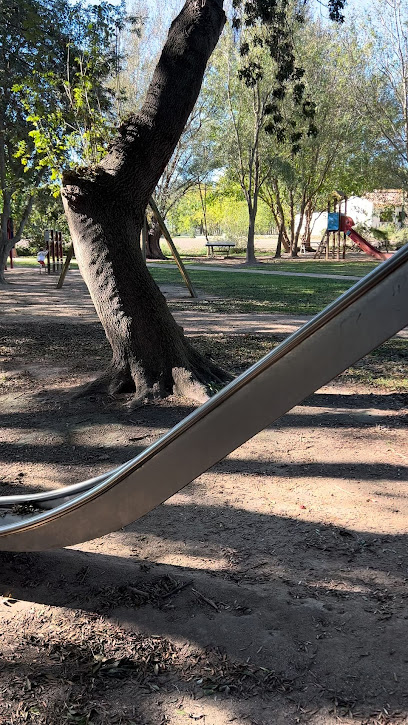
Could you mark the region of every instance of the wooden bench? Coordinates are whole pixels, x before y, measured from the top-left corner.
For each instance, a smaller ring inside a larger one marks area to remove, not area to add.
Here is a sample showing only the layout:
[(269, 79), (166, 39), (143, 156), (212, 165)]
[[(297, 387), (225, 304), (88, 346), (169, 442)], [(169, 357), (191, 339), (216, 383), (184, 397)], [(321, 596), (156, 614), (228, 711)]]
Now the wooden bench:
[(229, 256), (230, 249), (234, 247), (235, 247), (235, 243), (229, 242), (207, 242), (205, 246), (206, 246), (208, 255), (210, 252), (212, 257), (213, 255), (214, 257), (214, 248), (221, 248), (219, 249), (226, 248), (227, 250), (227, 256)]

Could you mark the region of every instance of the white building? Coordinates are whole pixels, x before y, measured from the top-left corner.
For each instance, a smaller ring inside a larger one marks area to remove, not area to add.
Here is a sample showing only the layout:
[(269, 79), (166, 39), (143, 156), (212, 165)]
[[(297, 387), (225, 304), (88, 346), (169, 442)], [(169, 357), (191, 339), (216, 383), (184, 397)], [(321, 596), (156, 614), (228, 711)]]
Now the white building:
[[(347, 204), (347, 215), (351, 217), (356, 224), (364, 224), (370, 227), (379, 228), (386, 224), (392, 223), (401, 227), (404, 207), (403, 191), (391, 189), (389, 190), (380, 190), (369, 193), (362, 197), (353, 196), (348, 199)], [(315, 212), (312, 217), (312, 236), (321, 238), (327, 227), (327, 211)], [(299, 214), (296, 217), (296, 224), (299, 224)], [(344, 203), (342, 203), (342, 212), (344, 209)]]

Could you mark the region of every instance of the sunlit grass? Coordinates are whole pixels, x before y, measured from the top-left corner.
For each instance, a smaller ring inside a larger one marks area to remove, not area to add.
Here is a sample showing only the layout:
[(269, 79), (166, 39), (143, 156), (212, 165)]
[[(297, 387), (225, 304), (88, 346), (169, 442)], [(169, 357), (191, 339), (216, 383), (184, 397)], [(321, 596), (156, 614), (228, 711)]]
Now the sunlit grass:
[[(39, 264), (35, 256), (31, 257), (18, 257), (13, 259), (13, 263), (16, 268), (35, 268), (39, 269)], [(70, 264), (70, 268), (74, 269), (78, 269), (78, 265), (77, 260), (73, 259)]]
[[(300, 277), (285, 277), (250, 274), (238, 274), (214, 270), (210, 268), (203, 270), (190, 270), (192, 282), (205, 295), (218, 297), (220, 299), (210, 299), (206, 302), (200, 301), (188, 303), (196, 308), (208, 311), (225, 313), (244, 312), (281, 313), (295, 315), (314, 315), (348, 289), (352, 285), (351, 281), (304, 278)], [(183, 284), (182, 279), (177, 269), (159, 268), (150, 268), (153, 277), (160, 284)], [(175, 307), (185, 307), (185, 301), (171, 304)]]

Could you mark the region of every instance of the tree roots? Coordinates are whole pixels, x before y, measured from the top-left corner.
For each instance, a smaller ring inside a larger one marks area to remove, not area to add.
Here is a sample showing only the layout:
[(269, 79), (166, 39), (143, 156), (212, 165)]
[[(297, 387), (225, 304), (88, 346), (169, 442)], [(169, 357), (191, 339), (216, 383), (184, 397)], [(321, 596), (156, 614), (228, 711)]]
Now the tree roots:
[(132, 396), (132, 403), (140, 403), (154, 400), (158, 400), (175, 395), (200, 405), (232, 379), (232, 375), (213, 364), (204, 360), (191, 348), (192, 355), (194, 359), (190, 368), (177, 366), (168, 369), (155, 380), (149, 380), (139, 364), (133, 365), (126, 363), (119, 366), (113, 364), (93, 381), (85, 385), (78, 394), (80, 397), (95, 394), (115, 396), (119, 395)]

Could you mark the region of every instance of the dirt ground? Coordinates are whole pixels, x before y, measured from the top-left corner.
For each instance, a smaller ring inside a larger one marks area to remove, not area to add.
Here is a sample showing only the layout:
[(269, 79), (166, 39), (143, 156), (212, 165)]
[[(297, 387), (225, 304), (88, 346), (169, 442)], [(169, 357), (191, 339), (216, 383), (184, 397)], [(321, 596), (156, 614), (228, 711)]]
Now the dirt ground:
[[(0, 725), (32, 723), (39, 725), (186, 725), (194, 721), (203, 725), (387, 724), (408, 723), (408, 495), (407, 393), (358, 384), (344, 376), (324, 388), (151, 513), (129, 527), (92, 542), (60, 551), (30, 554), (0, 553)], [(46, 276), (39, 283), (38, 271), (23, 270), (2, 297), (0, 354), (1, 494), (52, 488), (99, 474), (137, 454), (191, 410), (183, 401), (173, 400), (132, 410), (119, 398), (73, 398), (71, 394), (109, 360), (109, 349), (79, 275), (71, 273), (61, 294)], [(261, 330), (260, 338), (235, 324), (232, 335), (201, 329), (186, 302), (186, 332), (191, 321), (194, 340), (237, 372), (284, 337), (292, 327), (287, 321)], [(397, 363), (406, 377), (407, 360)], [(165, 290), (170, 300), (180, 290)]]

